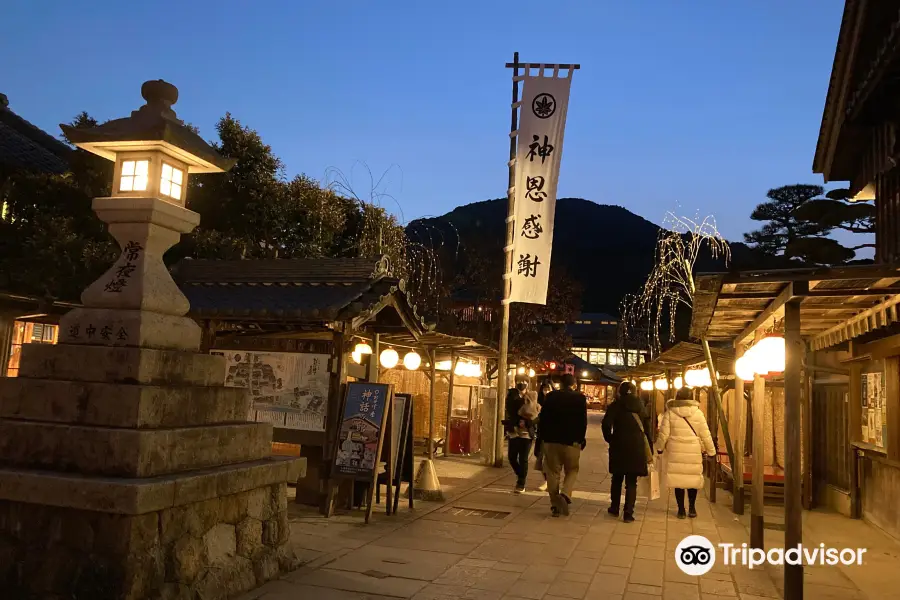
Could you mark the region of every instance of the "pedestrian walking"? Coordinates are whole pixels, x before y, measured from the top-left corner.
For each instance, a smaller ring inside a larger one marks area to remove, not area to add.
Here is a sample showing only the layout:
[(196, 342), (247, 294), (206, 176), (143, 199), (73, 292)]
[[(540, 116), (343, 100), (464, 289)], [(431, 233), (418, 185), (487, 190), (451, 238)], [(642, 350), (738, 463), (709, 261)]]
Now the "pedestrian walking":
[(532, 445), (535, 435), (535, 422), (540, 411), (536, 395), (528, 393), (528, 379), (523, 375), (517, 375), (515, 379), (516, 387), (508, 391), (505, 403), (505, 418), (503, 422), (508, 440), (508, 458), (511, 466), (517, 477), (515, 493), (519, 494), (524, 492), (525, 488)]
[(665, 450), (665, 464), (667, 483), (668, 487), (674, 487), (679, 519), (685, 519), (685, 490), (687, 490), (689, 505), (687, 516), (694, 519), (697, 515), (695, 504), (699, 488), (704, 485), (703, 465), (704, 455), (715, 455), (716, 449), (705, 417), (698, 402), (693, 399), (693, 392), (685, 387), (677, 392), (676, 399), (668, 401), (660, 423), (657, 447), (661, 455)]
[[(537, 423), (536, 437), (534, 443), (534, 453), (536, 458), (535, 465), (535, 469), (541, 472), (545, 482), (538, 487), (538, 491), (547, 491), (547, 477), (543, 470), (543, 464), (542, 441), (540, 430), (540, 417)], [(538, 404), (542, 407), (553, 388), (548, 378), (543, 381), (538, 396)]]
[[(560, 390), (552, 391), (545, 400), (540, 420), (540, 430), (544, 470), (551, 502), (551, 512), (554, 517), (568, 514), (577, 477), (581, 452), (586, 446), (587, 414), (587, 404), (585, 396), (577, 390), (577, 381), (573, 374), (565, 374), (562, 379)], [(560, 479), (564, 470), (565, 475), (561, 485)]]
[(618, 517), (622, 492), (623, 481), (625, 486), (625, 498), (623, 516), (624, 522), (633, 522), (637, 491), (637, 477), (648, 476), (648, 464), (653, 458), (649, 418), (632, 382), (624, 382), (619, 386), (618, 396), (608, 407), (602, 423), (603, 437), (609, 445), (609, 470), (612, 475), (609, 514)]

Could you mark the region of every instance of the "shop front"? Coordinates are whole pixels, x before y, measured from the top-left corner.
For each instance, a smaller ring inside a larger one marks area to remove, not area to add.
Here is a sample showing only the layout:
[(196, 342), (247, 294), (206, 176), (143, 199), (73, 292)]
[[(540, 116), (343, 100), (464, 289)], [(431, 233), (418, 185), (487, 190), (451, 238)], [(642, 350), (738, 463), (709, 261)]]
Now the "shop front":
[(78, 305), (15, 294), (0, 292), (0, 376), (14, 377), (18, 375), (19, 362), (23, 345), (32, 343), (55, 344), (59, 337), (58, 321), (60, 316)]
[[(454, 422), (468, 424), (468, 438), (455, 441), (462, 451), (477, 447), (480, 435), (472, 436), (473, 422), (479, 422), (480, 396), (474, 393), (470, 410), (468, 388), (481, 387), (481, 374), (485, 369), (483, 349), (467, 339), (436, 335), (424, 322), (409, 301), (403, 281), (393, 276), (387, 258), (375, 259), (313, 259), (225, 261), (185, 260), (175, 268), (174, 277), (191, 304), (191, 316), (203, 326), (205, 350), (225, 356), (227, 363), (226, 385), (249, 389), (254, 401), (249, 420), (273, 423), (273, 452), (304, 455), (308, 460), (307, 476), (297, 483), (297, 502), (324, 506), (335, 450), (336, 430), (346, 384), (358, 381), (394, 383), (394, 393), (412, 394), (416, 437), (423, 448), (452, 445)], [(468, 365), (452, 392), (454, 404), (440, 402), (439, 387), (446, 374), (431, 377), (441, 364), (430, 357), (442, 358), (442, 352), (453, 352)], [(460, 437), (466, 427), (459, 423)], [(451, 435), (445, 435), (449, 420)]]

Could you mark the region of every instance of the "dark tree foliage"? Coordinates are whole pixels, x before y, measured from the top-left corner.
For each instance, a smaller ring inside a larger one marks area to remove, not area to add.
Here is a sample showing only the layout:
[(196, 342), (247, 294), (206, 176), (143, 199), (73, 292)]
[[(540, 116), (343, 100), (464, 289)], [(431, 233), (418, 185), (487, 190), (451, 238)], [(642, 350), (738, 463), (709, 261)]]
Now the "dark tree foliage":
[(853, 203), (848, 200), (849, 194), (847, 189), (830, 190), (823, 199), (823, 186), (798, 184), (771, 189), (768, 193), (769, 200), (757, 206), (751, 215), (752, 219), (766, 222), (759, 230), (745, 234), (745, 241), (763, 253), (772, 256), (782, 256), (809, 264), (824, 265), (843, 264), (856, 258), (856, 250), (875, 246), (870, 242), (848, 247), (827, 236), (836, 230), (859, 234), (874, 234), (875, 209), (873, 205), (863, 202)]

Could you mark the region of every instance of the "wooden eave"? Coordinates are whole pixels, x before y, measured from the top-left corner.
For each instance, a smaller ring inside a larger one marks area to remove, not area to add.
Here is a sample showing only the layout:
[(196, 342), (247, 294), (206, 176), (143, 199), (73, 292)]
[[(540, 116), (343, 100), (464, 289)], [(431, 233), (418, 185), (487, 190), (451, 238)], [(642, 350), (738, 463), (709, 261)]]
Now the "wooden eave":
[[(705, 352), (700, 344), (689, 342), (680, 342), (663, 352), (653, 360), (622, 372), (622, 377), (628, 379), (637, 379), (664, 375), (669, 371), (677, 371), (680, 376), (680, 371), (696, 365), (706, 366)], [(734, 351), (730, 349), (711, 347), (710, 352), (713, 358), (716, 369), (721, 374), (733, 372)]]
[(808, 341), (814, 350), (832, 346), (897, 320), (897, 305), (900, 301), (900, 265), (875, 265), (829, 269), (806, 269), (709, 274), (695, 276), (696, 289), (690, 335), (696, 338), (706, 337), (708, 341), (727, 341), (736, 345), (750, 341), (758, 328), (771, 328), (783, 317), (785, 304), (790, 301), (800, 302), (801, 337)]

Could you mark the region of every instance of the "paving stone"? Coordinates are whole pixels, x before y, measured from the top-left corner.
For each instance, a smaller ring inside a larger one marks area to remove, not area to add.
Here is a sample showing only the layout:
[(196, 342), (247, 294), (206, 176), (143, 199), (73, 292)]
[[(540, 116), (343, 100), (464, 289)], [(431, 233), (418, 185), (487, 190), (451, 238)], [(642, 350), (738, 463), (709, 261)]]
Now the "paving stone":
[(520, 573), (516, 572), (491, 569), (483, 574), (483, 576), (477, 579), (472, 587), (485, 590), (489, 590), (507, 593), (510, 588), (519, 580)]
[(663, 583), (664, 563), (661, 561), (646, 559), (634, 559), (629, 578), (629, 583), (641, 584), (661, 587)]
[(626, 587), (626, 593), (642, 593), (657, 596), (661, 596), (663, 592), (662, 587), (649, 585), (635, 584), (629, 583)]
[(547, 591), (549, 595), (575, 599), (580, 599), (584, 598), (591, 584), (585, 582), (565, 581), (557, 580), (550, 585)]
[(600, 561), (602, 565), (610, 566), (625, 567), (630, 568), (634, 558), (635, 549), (632, 547), (610, 545)]
[(372, 545), (367, 545), (344, 556), (328, 565), (329, 569), (345, 571), (353, 571), (361, 573), (372, 572), (383, 573), (391, 576), (430, 581), (437, 579), (443, 575), (448, 569), (459, 561), (458, 555), (417, 550), (401, 549), (393, 549), (389, 552), (384, 552), (383, 548)]
[(546, 594), (550, 586), (550, 583), (540, 583), (518, 580), (507, 591), (508, 595), (526, 599), (539, 600)]
[(334, 570), (322, 568), (307, 574), (298, 582), (304, 585), (337, 590), (410, 598), (428, 584), (422, 581), (393, 577), (382, 578), (369, 576), (361, 573)]
[(527, 568), (521, 573), (520, 580), (524, 582), (545, 583), (552, 583), (561, 572), (559, 567), (548, 565), (535, 565)]
[(731, 581), (721, 581), (703, 578), (701, 578), (700, 585), (701, 593), (714, 594), (733, 597), (737, 595), (734, 585)]
[(700, 600), (700, 594), (699, 585), (683, 583), (665, 582), (663, 586), (663, 596), (664, 600)]

